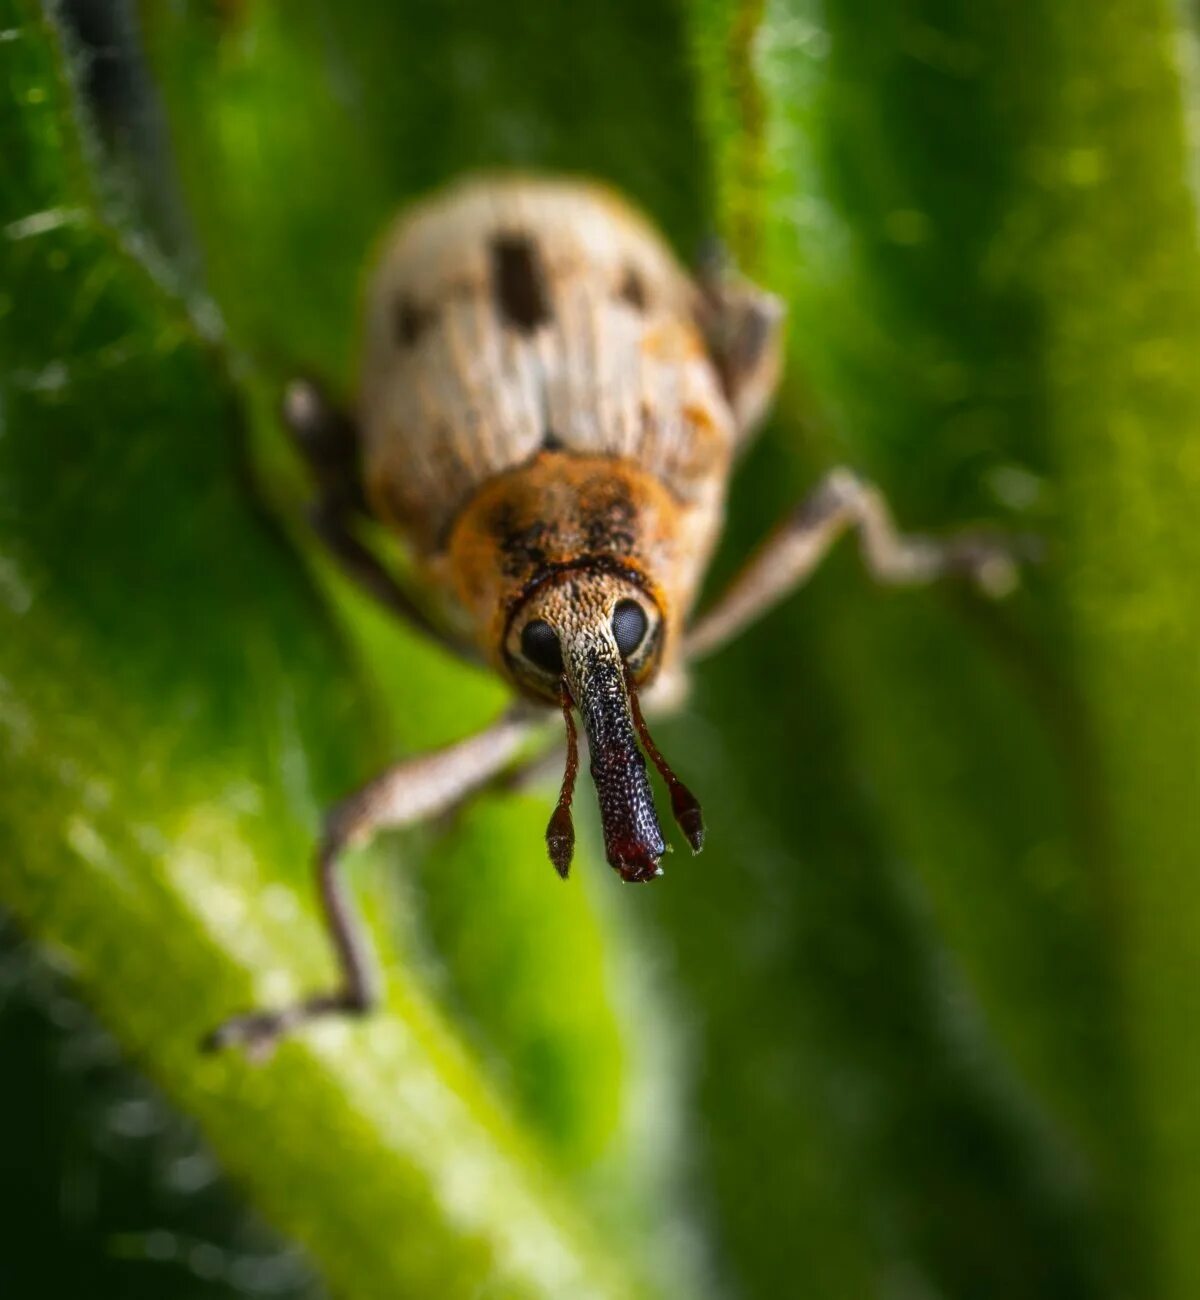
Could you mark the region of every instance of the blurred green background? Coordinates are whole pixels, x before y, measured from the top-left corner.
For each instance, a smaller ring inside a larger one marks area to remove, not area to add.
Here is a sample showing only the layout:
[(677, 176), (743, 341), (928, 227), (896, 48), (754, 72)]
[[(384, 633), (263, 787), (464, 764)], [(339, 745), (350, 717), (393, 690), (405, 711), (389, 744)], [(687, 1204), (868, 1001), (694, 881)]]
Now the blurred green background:
[[(10, 918), (0, 933), (0, 1294), (112, 1296), (1046, 1298), (1200, 1296), (1200, 566), (1200, 251), (1197, 246), (1197, 9), (1171, 0), (903, 0), (613, 0), (606, 4), (292, 0), (0, 0), (0, 897)], [(556, 881), (540, 843), (552, 790), (486, 797), (453, 823), (383, 838), (351, 866), (387, 963), (388, 1011), (361, 1029), (327, 1025), (283, 1046), (265, 1068), (196, 1054), (198, 1036), (229, 1011), (329, 979), (306, 866), (319, 810), (390, 758), (464, 735), (502, 708), (503, 691), (382, 618), (327, 568), (300, 523), (306, 487), (274, 417), (282, 380), (301, 368), (351, 387), (361, 266), (396, 206), (469, 168), (503, 164), (591, 173), (618, 184), (658, 220), (684, 257), (718, 231), (747, 270), (790, 303), (790, 375), (773, 421), (740, 468), (714, 584), (828, 465), (847, 461), (884, 486), (907, 525), (947, 529), (977, 520), (1046, 538), (1047, 560), (1002, 607), (957, 591), (874, 591), (846, 546), (802, 593), (698, 672), (690, 707), (659, 738), (706, 806), (710, 844), (650, 889), (620, 888), (587, 817), (571, 883)]]

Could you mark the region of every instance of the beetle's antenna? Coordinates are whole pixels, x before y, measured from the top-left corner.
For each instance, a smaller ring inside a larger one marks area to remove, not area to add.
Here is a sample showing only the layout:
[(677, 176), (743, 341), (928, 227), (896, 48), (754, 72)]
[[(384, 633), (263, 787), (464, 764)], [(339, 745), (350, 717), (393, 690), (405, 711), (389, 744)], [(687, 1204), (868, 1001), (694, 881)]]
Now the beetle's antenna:
[(659, 772), (670, 793), (673, 815), (694, 853), (701, 852), (705, 833), (700, 802), (691, 791), (676, 777), (652, 739), (642, 712), (636, 686), (627, 673), (627, 687), (633, 717), (643, 748)]
[(571, 812), (571, 806), (578, 769), (578, 751), (577, 734), (572, 710), (574, 702), (565, 678), (561, 681), (561, 704), (566, 726), (567, 744), (566, 765), (558, 802), (547, 826), (546, 839), (550, 860), (562, 878), (567, 878), (574, 851), (575, 838)]

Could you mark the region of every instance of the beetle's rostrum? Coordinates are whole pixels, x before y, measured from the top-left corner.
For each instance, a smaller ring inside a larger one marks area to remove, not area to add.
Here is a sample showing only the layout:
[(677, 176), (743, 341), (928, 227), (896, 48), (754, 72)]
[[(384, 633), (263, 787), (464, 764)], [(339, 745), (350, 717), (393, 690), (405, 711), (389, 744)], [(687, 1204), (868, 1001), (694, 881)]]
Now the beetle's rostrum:
[[(364, 349), (353, 414), (334, 405), (313, 381), (297, 380), (284, 397), (285, 418), (317, 486), (314, 527), (348, 576), (397, 615), (460, 657), (488, 665), (511, 686), (517, 701), (503, 717), (473, 736), (391, 767), (330, 812), (316, 861), (322, 904), (342, 973), (339, 987), (286, 1008), (237, 1015), (208, 1040), (266, 1051), (278, 1036), (319, 1015), (365, 1012), (375, 1001), (366, 944), (337, 872), (340, 853), (380, 829), (410, 824), (451, 808), (504, 772), (534, 761), (546, 711), (561, 710), (567, 735), (565, 776), (544, 837), (552, 865), (566, 878), (576, 845), (571, 809), (579, 760), (574, 710), (583, 723), (608, 862), (626, 882), (655, 879), (666, 847), (647, 772), (647, 757), (666, 783), (675, 819), (695, 852), (706, 835), (699, 803), (666, 762), (651, 736), (646, 716), (680, 705), (690, 664), (717, 649), (800, 584), (843, 531), (857, 531), (867, 568), (881, 581), (918, 584), (957, 571), (992, 595), (1011, 585), (1015, 573), (1006, 547), (983, 535), (939, 541), (897, 534), (881, 494), (845, 470), (836, 470), (759, 546), (724, 593), (696, 617), (695, 600), (721, 530), (731, 469), (770, 405), (780, 372), (783, 306), (717, 256), (689, 275), (648, 221), (608, 188), (587, 182), (540, 177), (485, 176), (467, 179), (403, 213), (385, 239), (365, 296)], [(404, 549), (413, 581), (404, 584), (375, 547)]]
[(568, 679), (579, 702), (590, 750), (590, 772), (597, 791), (607, 859), (626, 881), (646, 881), (662, 873), (658, 863), (666, 847), (657, 818), (654, 801), (633, 723), (630, 694), (615, 639), (589, 638), (568, 657)]
[[(662, 614), (647, 593), (619, 569), (583, 566), (554, 573), (554, 581), (538, 583), (516, 612), (507, 640), (511, 648), (507, 659), (515, 682), (539, 697), (556, 693), (577, 705), (588, 740), (591, 774), (599, 802), (607, 859), (625, 881), (649, 881), (662, 873), (658, 863), (665, 849), (639, 740), (646, 746), (649, 735), (636, 698), (641, 681), (651, 680), (660, 665)], [(554, 865), (566, 874), (557, 858)]]

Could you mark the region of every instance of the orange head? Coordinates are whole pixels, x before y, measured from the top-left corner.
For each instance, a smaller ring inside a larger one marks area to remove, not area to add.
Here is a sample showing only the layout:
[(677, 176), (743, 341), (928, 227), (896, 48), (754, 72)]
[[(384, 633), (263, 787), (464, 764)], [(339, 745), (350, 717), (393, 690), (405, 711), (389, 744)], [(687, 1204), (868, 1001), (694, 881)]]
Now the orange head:
[(547, 836), (553, 862), (565, 876), (573, 843), (568, 810), (573, 783), (574, 725), (570, 708), (578, 708), (588, 738), (591, 770), (598, 795), (608, 860), (627, 881), (649, 880), (662, 873), (658, 863), (665, 849), (647, 776), (643, 748), (668, 782), (674, 810), (694, 850), (699, 851), (703, 833), (698, 804), (672, 773), (651, 741), (639, 704), (638, 691), (651, 683), (676, 644), (672, 579), (679, 566), (678, 507), (659, 483), (625, 461), (544, 452), (528, 465), (498, 477), (481, 490), (456, 521), (449, 543), (450, 567), (460, 601), (473, 616), (481, 647), (496, 667), (526, 697), (563, 707), (569, 731), (568, 776)]

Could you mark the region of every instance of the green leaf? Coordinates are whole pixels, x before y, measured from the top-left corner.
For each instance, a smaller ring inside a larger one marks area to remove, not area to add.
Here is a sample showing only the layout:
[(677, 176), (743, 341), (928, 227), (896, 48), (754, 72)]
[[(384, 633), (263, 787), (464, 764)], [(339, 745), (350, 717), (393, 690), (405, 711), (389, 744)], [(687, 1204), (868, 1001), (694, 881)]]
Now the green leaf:
[[(552, 165), (610, 175), (689, 238), (699, 226), (701, 180), (680, 31), (670, 6), (624, 5), (584, 15), (549, 10), (535, 22), (481, 3), (449, 13), (442, 7), (341, 6), (309, 0), (282, 11), (259, 5), (223, 20), (203, 5), (145, 6), (146, 44), (165, 93), (173, 146), (206, 273), (234, 341), (255, 360), (247, 380), (260, 413), (255, 440), (261, 482), (286, 521), (303, 514), (272, 408), (280, 379), (300, 368), (336, 378), (357, 340), (356, 299), (371, 246), (403, 200), (473, 165)], [(672, 1128), (661, 1123), (660, 1108), (677, 1084), (663, 1051), (645, 1048), (664, 1035), (662, 1006), (651, 990), (634, 992), (624, 970), (638, 957), (616, 913), (635, 914), (636, 900), (618, 898), (589, 836), (564, 899), (554, 895), (542, 848), (548, 800), (473, 807), (449, 843), (422, 855), (419, 880), (430, 933), (412, 946), (427, 955), (430, 938), (442, 962), (440, 986), (532, 1126), (545, 1131), (554, 1156), (585, 1182), (591, 1203), (630, 1231), (661, 1264), (660, 1238), (671, 1216)], [(396, 626), (335, 579), (324, 587), (399, 736), (414, 747), (441, 742), (463, 729), (464, 706), (483, 691), (496, 711), (503, 693)], [(580, 52), (570, 65), (549, 57), (531, 79), (523, 55), (569, 45)], [(609, 75), (618, 64), (628, 70), (636, 90)], [(299, 97), (306, 104), (302, 129), (294, 108)], [(478, 859), (484, 844), (493, 869)]]
[[(1194, 34), (1180, 7), (1146, 0), (1103, 6), (933, 2), (881, 9), (842, 1), (769, 0), (764, 4), (695, 3), (688, 8), (726, 225), (744, 261), (790, 301), (792, 385), (779, 422), (787, 440), (748, 465), (732, 547), (760, 532), (757, 505), (782, 477), (800, 485), (818, 461), (847, 460), (888, 488), (903, 520), (927, 526), (980, 516), (1047, 538), (1048, 560), (1011, 607), (839, 591), (835, 610), (822, 577), (795, 605), (746, 638), (714, 675), (714, 718), (736, 753), (754, 754), (753, 735), (734, 740), (729, 674), (775, 675), (770, 724), (749, 764), (751, 808), (788, 827), (794, 879), (773, 876), (779, 952), (827, 942), (837, 949), (799, 991), (800, 1016), (845, 1020), (844, 1033), (794, 1028), (785, 1040), (806, 1049), (829, 1163), (856, 1168), (862, 1183), (838, 1191), (848, 1256), (856, 1243), (876, 1277), (918, 1271), (935, 1291), (970, 1295), (1197, 1294), (1192, 1238), (1200, 1163), (1200, 1056), (1191, 1030), (1200, 980), (1196, 838), (1198, 687), (1197, 535), (1187, 516), (1200, 472), (1200, 373), (1194, 363), (1200, 314), (1195, 198), (1187, 132), (1196, 92), (1187, 75)], [(784, 1251), (762, 1264), (761, 1244), (783, 1186), (758, 1180), (759, 1195), (726, 1208), (760, 1287), (785, 1266)], [(753, 1080), (712, 1100), (779, 1134)], [(897, 887), (920, 955), (885, 946)], [(726, 1142), (726, 1186), (746, 1187), (745, 1129)], [(808, 917), (831, 875), (845, 932), (825, 941), (833, 916)], [(788, 964), (782, 955), (743, 996), (772, 999)], [(865, 869), (883, 873), (857, 911), (844, 895)], [(835, 1061), (855, 1103), (818, 1093)], [(842, 1295), (834, 1263), (811, 1293)], [(808, 765), (837, 766), (833, 793)], [(820, 844), (832, 799), (839, 838)]]
[[(1200, 1193), (1196, 800), (1200, 753), (1196, 500), (1200, 371), (1189, 10), (1160, 0), (861, 3), (835, 0), (572, 5), (144, 3), (146, 55), (168, 122), (169, 160), (131, 156), (136, 220), (113, 223), (94, 195), (114, 182), (74, 103), (56, 27), (34, 4), (3, 0), (0, 228), (0, 899), (72, 962), (81, 986), (127, 1047), (203, 1127), (257, 1203), (305, 1244), (339, 1295), (704, 1294), (714, 1274), (740, 1295), (1191, 1299), (1200, 1289), (1191, 1235)], [(745, 266), (790, 304), (790, 376), (776, 419), (739, 471), (713, 587), (830, 463), (847, 461), (882, 484), (906, 526), (947, 529), (980, 519), (1045, 538), (1048, 556), (1014, 600), (999, 609), (961, 592), (879, 593), (847, 553), (697, 677), (688, 711), (655, 736), (706, 805), (709, 845), (651, 890), (617, 889), (585, 824), (573, 881), (557, 883), (541, 852), (548, 798), (497, 793), (448, 826), (391, 837), (351, 864), (388, 972), (388, 1012), (368, 1028), (317, 1027), (260, 1070), (195, 1055), (198, 1034), (232, 1009), (326, 982), (330, 958), (309, 899), (308, 860), (318, 809), (394, 756), (462, 735), (501, 708), (504, 692), (374, 612), (317, 554), (301, 523), (305, 486), (274, 415), (283, 379), (306, 368), (353, 392), (357, 296), (370, 244), (402, 201), (466, 169), (497, 164), (592, 172), (624, 188), (664, 225), (682, 253), (718, 225)], [(172, 253), (168, 267), (150, 255), (140, 222)]]
[[(539, 845), (544, 809), (526, 799), (492, 821), (488, 838), (502, 858), (539, 870), (549, 889), (539, 916), (555, 937), (535, 948), (547, 978), (579, 995), (565, 1040), (554, 1031), (564, 1017), (530, 980), (502, 1005), (509, 1024), (524, 999), (555, 1044), (550, 1069), (508, 1085), (491, 1078), (429, 993), (430, 960), (400, 960), (380, 931), (394, 904), (374, 886), (371, 913), (385, 964), (388, 1009), (364, 1029), (331, 1025), (284, 1045), (267, 1067), (199, 1055), (202, 1032), (250, 1001), (277, 1001), (330, 979), (330, 957), (309, 896), (308, 863), (318, 808), (379, 765), (393, 741), (289, 546), (253, 500), (245, 471), (244, 423), (260, 392), (175, 294), (132, 235), (109, 222), (95, 197), (93, 145), (82, 136), (57, 29), (37, 8), (8, 0), (2, 16), (4, 192), (0, 226), (3, 528), (0, 608), (3, 844), (0, 896), (35, 934), (67, 957), (89, 998), (131, 1052), (203, 1126), (224, 1160), (276, 1222), (305, 1242), (333, 1289), (357, 1295), (630, 1295), (636, 1271), (603, 1247), (564, 1179), (582, 1163), (615, 1165), (591, 1195), (628, 1185), (624, 1051), (600, 945), (601, 921), (584, 891), (559, 889)], [(478, 688), (423, 718), (460, 732), (481, 721)], [(546, 1091), (558, 1101), (540, 1135), (513, 1117)], [(436, 673), (410, 657), (408, 693), (441, 693)], [(494, 879), (477, 888), (481, 908), (507, 896)], [(547, 1054), (525, 1027), (512, 1053)], [(476, 891), (465, 868), (456, 888)]]

